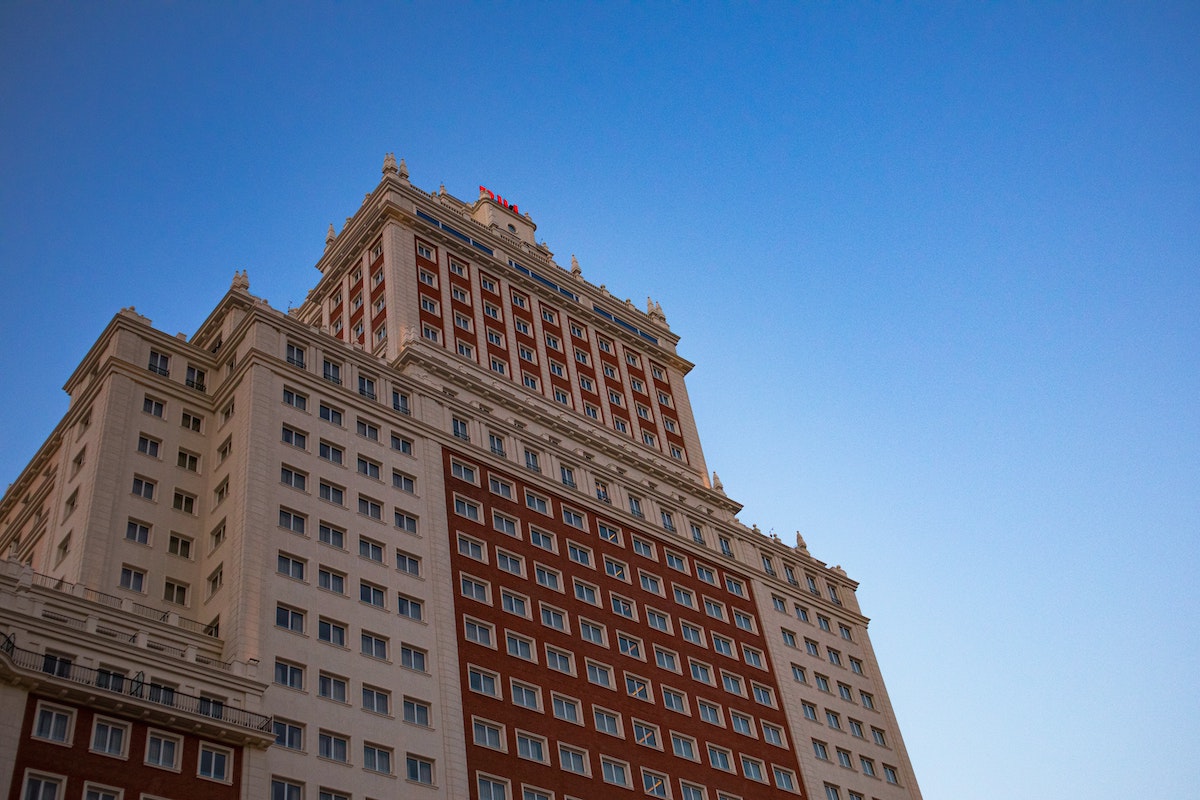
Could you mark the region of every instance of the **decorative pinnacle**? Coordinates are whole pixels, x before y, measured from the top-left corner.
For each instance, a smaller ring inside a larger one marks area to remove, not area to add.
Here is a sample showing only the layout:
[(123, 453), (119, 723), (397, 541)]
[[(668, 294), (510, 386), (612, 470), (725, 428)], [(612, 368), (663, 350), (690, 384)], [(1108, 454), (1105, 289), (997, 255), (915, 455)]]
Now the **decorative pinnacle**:
[(796, 530), (796, 548), (798, 549), (807, 551), (807, 546), (805, 541), (800, 532)]
[(383, 162), (382, 173), (385, 176), (389, 174), (398, 174), (398, 169), (394, 153), (387, 153)]
[(712, 484), (714, 490), (724, 494), (724, 489), (723, 484), (719, 478), (715, 470), (712, 474)]
[(572, 253), (571, 260), (571, 270), (572, 274), (576, 277), (581, 277), (582, 273), (579, 263), (575, 255)]
[(250, 286), (247, 271), (244, 270), (240, 272), (236, 271), (231, 283), (231, 290), (243, 290), (248, 291)]
[(327, 249), (332, 244), (336, 238), (336, 232), (335, 234), (333, 223), (331, 222), (328, 229), (327, 235), (325, 241)]
[(399, 170), (399, 177), (403, 180), (407, 182), (409, 178), (409, 172), (405, 160), (402, 158), (399, 163), (398, 172)]

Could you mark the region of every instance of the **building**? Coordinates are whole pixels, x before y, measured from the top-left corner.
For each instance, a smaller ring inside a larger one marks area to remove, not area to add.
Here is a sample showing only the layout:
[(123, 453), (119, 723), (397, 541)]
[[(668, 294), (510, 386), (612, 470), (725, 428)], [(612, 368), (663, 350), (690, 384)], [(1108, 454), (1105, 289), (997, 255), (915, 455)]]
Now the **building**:
[(795, 547), (747, 527), (705, 463), (684, 380), (690, 368), (656, 303), (643, 312), (555, 262), (528, 213), (484, 188), (473, 204), (412, 186), (405, 165), (388, 155), (380, 182), (337, 236), (331, 226), (317, 281), (303, 305), (284, 314), (252, 295), (243, 273), (192, 337), (167, 335), (131, 308), (119, 311), (68, 381), (69, 410), (0, 503), (0, 674), (0, 707), (13, 724), (0, 731), (0, 782), (11, 800), (183, 800), (191, 797), (290, 800), (379, 800), (392, 797), (589, 800), (599, 794), (714, 800), (798, 797), (820, 800), (910, 800), (921, 797), (849, 577), (813, 557), (798, 534)]

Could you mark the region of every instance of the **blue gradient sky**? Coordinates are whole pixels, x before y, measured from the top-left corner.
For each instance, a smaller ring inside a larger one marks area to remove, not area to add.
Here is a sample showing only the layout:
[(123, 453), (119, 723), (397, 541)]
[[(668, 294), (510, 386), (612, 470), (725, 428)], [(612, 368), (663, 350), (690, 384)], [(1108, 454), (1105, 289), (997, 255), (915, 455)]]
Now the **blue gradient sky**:
[(925, 798), (1195, 796), (1200, 749), (1192, 730), (1200, 705), (1192, 674), (1200, 659), (1200, 13), (1197, 3), (864, 5), (392, 4), (29, 3), (0, 5), (0, 266), (7, 283), (2, 303), (0, 481), (11, 482), (67, 407), (61, 386), (113, 313), (132, 304), (166, 330), (192, 332), (243, 267), (254, 291), (281, 309), (304, 299), (331, 220), (339, 227), (376, 183), (385, 151), (406, 158), (415, 184), (472, 200), (483, 183), (529, 210), (561, 265), (575, 252), (587, 277), (622, 297), (659, 300), (695, 368), (688, 382), (709, 464), (745, 507), (740, 519), (786, 537), (801, 529), (813, 553), (861, 580), (860, 596)]

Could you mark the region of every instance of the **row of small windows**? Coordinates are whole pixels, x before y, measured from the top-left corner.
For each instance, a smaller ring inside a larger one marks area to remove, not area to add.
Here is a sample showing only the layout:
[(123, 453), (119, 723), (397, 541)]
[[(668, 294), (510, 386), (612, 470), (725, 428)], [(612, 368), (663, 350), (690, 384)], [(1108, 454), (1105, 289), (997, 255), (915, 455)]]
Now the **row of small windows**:
[[(382, 397), (378, 387), (382, 384), (377, 377), (365, 373), (357, 375), (357, 391), (359, 395), (373, 401)], [(344, 364), (336, 359), (323, 358), (321, 374), (324, 379), (336, 385), (343, 385)], [(307, 370), (307, 349), (289, 341), (286, 345), (286, 361), (297, 368)], [(406, 391), (396, 388), (391, 391), (392, 409), (407, 414), (411, 413), (410, 396)], [(284, 402), (304, 410), (307, 408), (307, 397), (295, 389), (285, 389)]]
[[(38, 701), (31, 736), (36, 739), (70, 747), (76, 742), (75, 721), (75, 709), (42, 701)], [(92, 728), (87, 738), (89, 752), (124, 760), (131, 756), (129, 749), (132, 736), (132, 723), (97, 714), (93, 717)], [(178, 772), (185, 770), (183, 737), (151, 728), (146, 733), (142, 762), (148, 766)], [(234, 766), (234, 750), (202, 741), (194, 752), (196, 777), (227, 784), (231, 782)], [(26, 777), (26, 788), (21, 798), (51, 798), (66, 797), (67, 781), (66, 777), (34, 774)], [(107, 789), (96, 788), (96, 797), (103, 798)], [(85, 788), (84, 797), (90, 799), (92, 790)], [(120, 797), (119, 790), (112, 790), (112, 797)], [(37, 791), (31, 792), (31, 787), (37, 787)]]
[[(454, 458), (451, 463), (451, 475), (457, 479), (476, 485), (481, 485), (481, 472), (475, 465)], [(487, 487), (491, 493), (510, 501), (516, 501), (516, 488), (514, 482), (496, 474), (489, 474)], [(527, 488), (524, 493), (525, 507), (547, 516), (552, 516), (553, 499)], [(477, 523), (482, 521), (482, 505), (468, 498), (455, 497), (455, 512)], [(586, 531), (589, 527), (586, 513), (559, 502), (562, 521), (568, 525)], [(601, 538), (624, 548), (624, 536), (618, 527), (598, 521), (598, 531)], [(706, 583), (718, 586), (722, 583), (715, 568), (696, 561), (696, 576)], [(632, 547), (638, 554), (654, 560), (658, 558), (654, 543), (632, 535)], [(742, 579), (726, 574), (724, 584), (727, 591), (738, 597), (746, 597), (746, 584)], [(669, 567), (684, 572), (688, 571), (686, 556), (668, 551), (664, 554)], [(526, 468), (534, 472), (541, 472), (541, 458), (538, 452), (525, 447), (524, 460)], [(571, 488), (577, 488), (575, 469), (567, 465), (560, 465), (562, 484)], [(664, 530), (676, 532), (675, 514), (663, 508), (659, 513)], [(505, 440), (491, 433), (489, 446), (496, 455), (507, 456)], [(641, 499), (632, 493), (629, 497), (631, 515), (644, 519)], [(689, 523), (690, 536), (698, 544), (706, 543), (703, 532), (699, 525)], [(606, 483), (596, 480), (597, 498), (609, 503), (609, 489)], [(466, 423), (455, 418), (456, 430), (466, 430)], [(718, 538), (723, 547), (729, 548), (729, 540), (723, 536)]]
[[(170, 377), (172, 356), (154, 349), (150, 349), (147, 369), (151, 372), (166, 377)], [(205, 370), (188, 363), (185, 372), (185, 385), (198, 391), (205, 392), (207, 388), (206, 384), (207, 374)]]
[[(588, 749), (560, 741), (552, 748), (546, 737), (519, 729), (513, 730), (513, 742), (509, 740), (507, 726), (481, 717), (472, 717), (472, 741), (481, 747), (515, 753), (519, 758), (548, 765), (555, 764), (560, 770), (588, 777), (599, 776), (605, 783), (631, 789), (634, 772), (629, 762), (602, 754), (598, 756), (598, 771)], [(713, 768), (735, 774), (739, 772), (748, 779), (766, 784), (774, 780), (775, 787), (796, 793), (798, 786), (794, 771), (718, 745), (704, 742), (703, 754)], [(668, 775), (643, 767), (640, 771), (642, 791), (653, 797), (671, 798)], [(702, 758), (700, 745), (695, 738), (671, 731), (670, 735), (672, 751), (678, 757), (700, 763)], [(633, 719), (632, 724), (634, 740), (639, 744), (663, 750), (658, 726)], [(596, 729), (614, 736), (620, 725), (620, 715), (598, 706), (592, 706)], [(480, 797), (504, 798), (509, 796), (507, 781), (480, 778), (481, 790), (485, 780), (491, 784)], [(684, 798), (706, 798), (704, 787), (680, 781)], [(565, 704), (555, 710), (567, 718), (578, 713), (577, 701), (560, 698)]]
[[(514, 789), (512, 779), (484, 773), (477, 773), (476, 782), (479, 800), (554, 800), (557, 796), (554, 791), (523, 783)], [(635, 774), (628, 762), (600, 755), (600, 777), (606, 783), (632, 790), (631, 776)], [(645, 794), (652, 797), (667, 798), (675, 797), (671, 790), (670, 777), (644, 767), (640, 771), (642, 787)], [(593, 774), (587, 751), (571, 748), (568, 744), (566, 754), (559, 750), (559, 768), (589, 777)], [(706, 786), (684, 779), (678, 779), (679, 800), (714, 800)], [(777, 787), (788, 792), (798, 792), (797, 778), (791, 770), (771, 764), (772, 774)], [(748, 764), (742, 764), (748, 775), (762, 772), (762, 764), (751, 758)], [(739, 797), (719, 790), (715, 795), (715, 800), (743, 800)], [(570, 795), (563, 795), (561, 800), (580, 800)], [(298, 798), (278, 798), (278, 800), (298, 800)], [(765, 777), (757, 780), (766, 783)]]
[[(805, 586), (809, 593), (819, 598), (823, 595), (818, 586), (817, 578), (813, 574), (805, 572)], [(830, 581), (826, 581), (826, 593), (830, 602), (837, 606), (842, 606), (838, 586)], [(797, 577), (795, 568), (790, 564), (781, 562), (787, 583), (800, 588), (801, 584)], [(769, 555), (762, 554), (761, 561), (764, 572), (773, 577), (779, 577), (775, 566), (776, 560)], [(787, 612), (782, 597), (774, 595), (772, 597), (776, 610)]]
[[(126, 563), (121, 565), (117, 584), (121, 589), (139, 594), (147, 594), (149, 582), (148, 572), (140, 566)], [(168, 576), (163, 579), (162, 599), (169, 604), (187, 608), (193, 599), (190, 583)], [(210, 573), (205, 582), (206, 592), (205, 599), (209, 599), (217, 593), (223, 585), (223, 563)]]
[[(839, 747), (833, 747), (834, 756), (841, 767), (851, 770), (860, 770), (864, 776), (877, 779), (881, 778), (890, 784), (899, 785), (899, 777), (896, 768), (885, 764), (881, 765), (882, 769), (878, 769), (874, 759), (860, 755), (856, 766), (852, 752)], [(831, 761), (830, 746), (825, 742), (813, 738), (812, 745), (816, 759), (824, 761)]]
[[(406, 753), (402, 774), (393, 772), (393, 749), (365, 742), (363, 753), (363, 768), (385, 775), (398, 774), (410, 782), (426, 786), (435, 786), (435, 759), (412, 753)], [(289, 777), (272, 777), (270, 800), (304, 800), (305, 785)], [(322, 751), (320, 757), (349, 764), (349, 758), (339, 758), (344, 741), (330, 732), (323, 741), (327, 743), (327, 751)], [(317, 792), (317, 800), (351, 800), (351, 794), (343, 790), (320, 787)]]

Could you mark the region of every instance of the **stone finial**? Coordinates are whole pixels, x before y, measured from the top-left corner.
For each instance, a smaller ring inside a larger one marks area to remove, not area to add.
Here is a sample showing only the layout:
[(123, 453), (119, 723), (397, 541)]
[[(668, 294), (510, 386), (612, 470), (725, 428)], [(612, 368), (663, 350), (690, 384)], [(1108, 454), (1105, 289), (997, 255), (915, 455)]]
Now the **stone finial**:
[(330, 247), (336, 239), (336, 235), (333, 224), (331, 221), (328, 228), (327, 235), (325, 240), (326, 248)]
[(244, 270), (240, 272), (236, 271), (231, 283), (231, 290), (243, 290), (248, 291), (250, 286), (247, 272)]
[(399, 163), (398, 170), (399, 177), (404, 181), (407, 182), (409, 178), (409, 172), (405, 160), (401, 159)]
[(762, 533), (761, 529), (756, 525), (758, 524), (752, 524), (751, 529), (754, 533), (761, 535)]
[(648, 310), (648, 315), (657, 322), (664, 324), (666, 323), (666, 318), (661, 306), (658, 302), (654, 302)]
[(807, 546), (805, 541), (800, 532), (796, 530), (795, 534), (796, 540), (796, 548), (802, 550), (807, 551)]
[(397, 175), (399, 171), (397, 165), (394, 153), (386, 153), (382, 169), (382, 173), (385, 177), (390, 174)]
[(715, 471), (712, 474), (712, 485), (714, 490), (723, 494), (724, 494), (724, 489), (723, 484), (719, 478), (719, 477)]
[(581, 277), (582, 273), (580, 266), (576, 257), (573, 253), (571, 259), (571, 272), (574, 277)]
[(444, 196), (447, 194), (446, 189), (443, 182), (439, 186), (438, 192), (440, 196)]
[(847, 574), (840, 564), (833, 566), (831, 570), (845, 577)]

